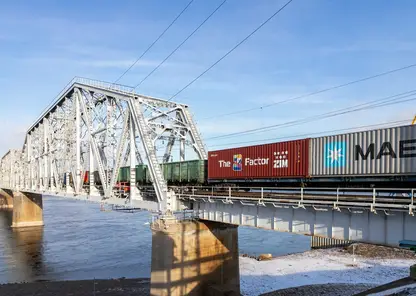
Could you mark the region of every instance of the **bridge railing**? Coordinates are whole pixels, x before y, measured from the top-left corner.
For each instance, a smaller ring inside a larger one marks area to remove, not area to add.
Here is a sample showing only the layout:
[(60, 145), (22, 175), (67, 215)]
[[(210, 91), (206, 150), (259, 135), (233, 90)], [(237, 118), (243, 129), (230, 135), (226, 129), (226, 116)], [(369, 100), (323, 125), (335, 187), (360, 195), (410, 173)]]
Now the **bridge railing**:
[(113, 90), (124, 93), (131, 94), (135, 93), (133, 87), (125, 85), (108, 82), (97, 80), (81, 77), (75, 77), (73, 83), (77, 83), (86, 85), (100, 88), (104, 89)]
[(379, 210), (390, 209), (403, 210), (408, 211), (410, 215), (414, 215), (416, 209), (415, 202), (415, 189), (409, 188), (319, 188), (269, 187), (258, 188), (240, 187), (228, 187), (218, 188), (213, 186), (209, 187), (205, 186), (196, 186), (192, 187), (180, 187), (176, 189), (178, 198), (190, 200), (198, 200), (204, 202), (221, 202), (225, 204), (240, 203), (247, 206), (271, 204), (276, 207), (283, 205), (288, 205), (303, 208), (306, 206), (314, 207), (321, 206), (331, 207), (335, 210), (339, 210), (342, 208), (366, 208), (373, 212)]

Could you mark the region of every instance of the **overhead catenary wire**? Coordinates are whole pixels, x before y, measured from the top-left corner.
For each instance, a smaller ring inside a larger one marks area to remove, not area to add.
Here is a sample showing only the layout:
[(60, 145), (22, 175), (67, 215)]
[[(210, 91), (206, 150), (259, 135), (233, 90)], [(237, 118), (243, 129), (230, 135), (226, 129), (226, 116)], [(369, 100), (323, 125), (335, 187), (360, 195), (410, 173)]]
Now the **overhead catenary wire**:
[(227, 0), (225, 0), (219, 4), (213, 12), (205, 18), (203, 22), (195, 29), (167, 56), (150, 72), (137, 84), (134, 87), (135, 90), (137, 88), (145, 81), (156, 71), (173, 55), (176, 51), (180, 49), (180, 47), (184, 44), (202, 27), (219, 9), (225, 4)]
[(354, 131), (372, 128), (385, 126), (386, 127), (390, 127), (399, 126), (409, 122), (409, 118), (408, 120), (392, 121), (383, 123), (368, 125), (364, 125), (348, 128), (337, 129), (315, 132), (286, 136), (269, 138), (254, 140), (236, 142), (230, 143), (226, 143), (214, 145), (210, 145), (209, 147), (220, 147), (233, 145), (237, 145), (255, 143), (262, 144), (266, 142), (280, 140), (286, 140), (297, 139), (319, 135), (323, 134), (328, 135), (335, 133)]
[[(277, 129), (285, 127), (289, 127), (303, 124), (324, 119), (355, 112), (368, 109), (373, 109), (390, 105), (394, 105), (402, 103), (416, 100), (416, 97), (408, 99), (399, 101), (383, 103), (379, 104), (372, 105), (351, 110), (346, 110), (341, 112), (330, 114), (323, 116), (309, 117), (302, 120), (289, 122), (284, 123), (266, 127), (264, 128), (255, 129), (255, 131), (243, 132), (242, 134), (246, 135), (259, 133), (266, 132)], [(241, 134), (237, 133), (232, 135), (224, 135), (224, 137), (220, 136), (207, 139), (207, 140), (211, 140), (215, 138), (224, 138), (233, 137)]]
[(262, 23), (248, 35), (238, 43), (220, 58), (195, 78), (169, 98), (168, 101), (170, 101), (176, 97), (195, 82), (209, 71), (224, 59), (236, 49), (246, 41), (252, 36), (266, 24), (276, 16), (290, 4), (293, 0), (290, 0), (287, 2), (280, 8), (267, 19)]
[(376, 74), (355, 80), (345, 83), (333, 86), (327, 88), (312, 92), (302, 95), (272, 103), (256, 107), (225, 113), (203, 118), (200, 120), (206, 120), (211, 119), (233, 115), (244, 113), (252, 111), (261, 110), (281, 104), (313, 96), (315, 95), (342, 88), (352, 85), (370, 80), (391, 74), (402, 71), (412, 68), (416, 67), (416, 63), (405, 66)]
[(182, 15), (194, 1), (195, 0), (192, 0), (188, 2), (188, 3), (185, 7), (175, 18), (164, 30), (147, 48), (128, 68), (113, 82), (116, 83), (119, 81), (133, 68), (144, 56), (163, 36), (172, 26)]
[(416, 100), (416, 98), (406, 99), (411, 96), (416, 95), (416, 90), (412, 90), (406, 92), (390, 96), (364, 103), (320, 114), (300, 119), (263, 127), (256, 128), (233, 133), (226, 134), (208, 138), (205, 140), (210, 140), (238, 136), (242, 135), (258, 133), (263, 132), (267, 132), (273, 129), (301, 124), (322, 119), (341, 115), (345, 114), (359, 111), (371, 108), (376, 108), (384, 106), (397, 104), (414, 100)]

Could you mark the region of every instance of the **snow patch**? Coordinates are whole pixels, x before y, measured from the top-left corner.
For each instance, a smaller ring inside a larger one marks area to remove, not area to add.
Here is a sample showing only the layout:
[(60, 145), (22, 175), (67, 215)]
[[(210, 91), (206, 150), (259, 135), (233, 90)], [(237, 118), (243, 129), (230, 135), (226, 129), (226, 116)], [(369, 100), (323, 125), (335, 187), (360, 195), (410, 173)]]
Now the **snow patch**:
[(257, 261), (253, 259), (244, 257), (240, 257), (240, 276), (241, 292), (245, 295), (257, 295), (275, 290), (306, 285), (336, 283), (357, 283), (381, 285), (405, 277), (409, 276), (409, 265), (416, 264), (416, 260), (402, 259), (384, 259), (366, 258), (341, 252), (338, 250), (316, 250), (303, 253), (279, 257), (269, 261)]

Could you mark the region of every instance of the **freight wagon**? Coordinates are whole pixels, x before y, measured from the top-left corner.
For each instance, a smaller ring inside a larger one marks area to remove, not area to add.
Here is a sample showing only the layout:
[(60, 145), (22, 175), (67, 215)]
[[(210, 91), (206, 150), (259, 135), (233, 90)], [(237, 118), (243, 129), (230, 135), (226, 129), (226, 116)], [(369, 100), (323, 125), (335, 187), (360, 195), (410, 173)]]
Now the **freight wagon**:
[[(161, 168), (168, 185), (188, 185), (205, 184), (207, 177), (207, 165), (206, 160), (189, 160), (191, 161), (162, 163)], [(149, 171), (147, 165), (141, 164), (143, 165), (137, 165), (135, 171), (136, 186), (151, 184)], [(119, 171), (117, 183), (123, 183), (130, 182), (130, 167), (122, 167)], [(99, 173), (94, 171), (95, 183), (99, 185), (101, 184)]]
[[(161, 164), (161, 168), (168, 185), (211, 185), (250, 187), (316, 186), (325, 187), (413, 187), (416, 180), (416, 126), (410, 125), (391, 128), (374, 130), (290, 141), (213, 151), (208, 152), (208, 161), (198, 160), (179, 162), (173, 162)], [(138, 186), (151, 184), (147, 165), (137, 165), (135, 181)], [(130, 170), (128, 166), (120, 169), (118, 182), (130, 182)], [(95, 171), (95, 178), (99, 182), (99, 174)]]

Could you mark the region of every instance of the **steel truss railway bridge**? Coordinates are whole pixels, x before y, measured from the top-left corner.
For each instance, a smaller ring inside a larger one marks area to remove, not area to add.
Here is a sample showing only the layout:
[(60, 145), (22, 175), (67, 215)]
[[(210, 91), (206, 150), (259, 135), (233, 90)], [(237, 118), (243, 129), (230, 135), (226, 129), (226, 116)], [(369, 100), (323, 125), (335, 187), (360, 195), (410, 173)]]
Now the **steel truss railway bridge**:
[[(172, 160), (207, 159), (207, 153), (195, 122), (187, 105), (138, 94), (131, 87), (76, 77), (60, 93), (53, 104), (45, 110), (27, 131), (22, 149), (10, 150), (1, 158), (0, 184), (3, 207), (13, 207), (13, 227), (43, 225), (42, 210), (42, 195), (55, 195), (149, 210), (160, 215), (152, 225), (153, 237), (153, 252), (160, 256), (152, 258), (152, 295), (162, 295), (167, 291), (172, 294), (178, 286), (181, 292), (204, 288), (207, 281), (220, 282), (234, 291), (239, 290), (238, 277), (238, 252), (235, 225), (243, 225), (304, 234), (332, 239), (360, 241), (396, 245), (402, 240), (416, 240), (416, 221), (413, 189), (377, 189), (367, 190), (332, 188), (323, 189), (285, 188), (249, 188), (246, 192), (230, 187), (217, 192), (213, 188), (191, 187), (169, 188), (163, 175), (161, 165)], [(152, 181), (152, 189), (137, 187), (135, 166), (139, 164), (146, 164)], [(125, 166), (130, 167), (130, 190), (127, 197), (120, 195), (117, 180), (119, 169)], [(182, 221), (175, 219), (181, 211), (204, 220)], [(166, 245), (171, 245), (175, 256), (166, 255)], [(203, 262), (211, 261), (216, 263), (208, 266)], [(84, 175), (90, 172), (87, 184)], [(216, 255), (211, 256), (214, 248)]]

